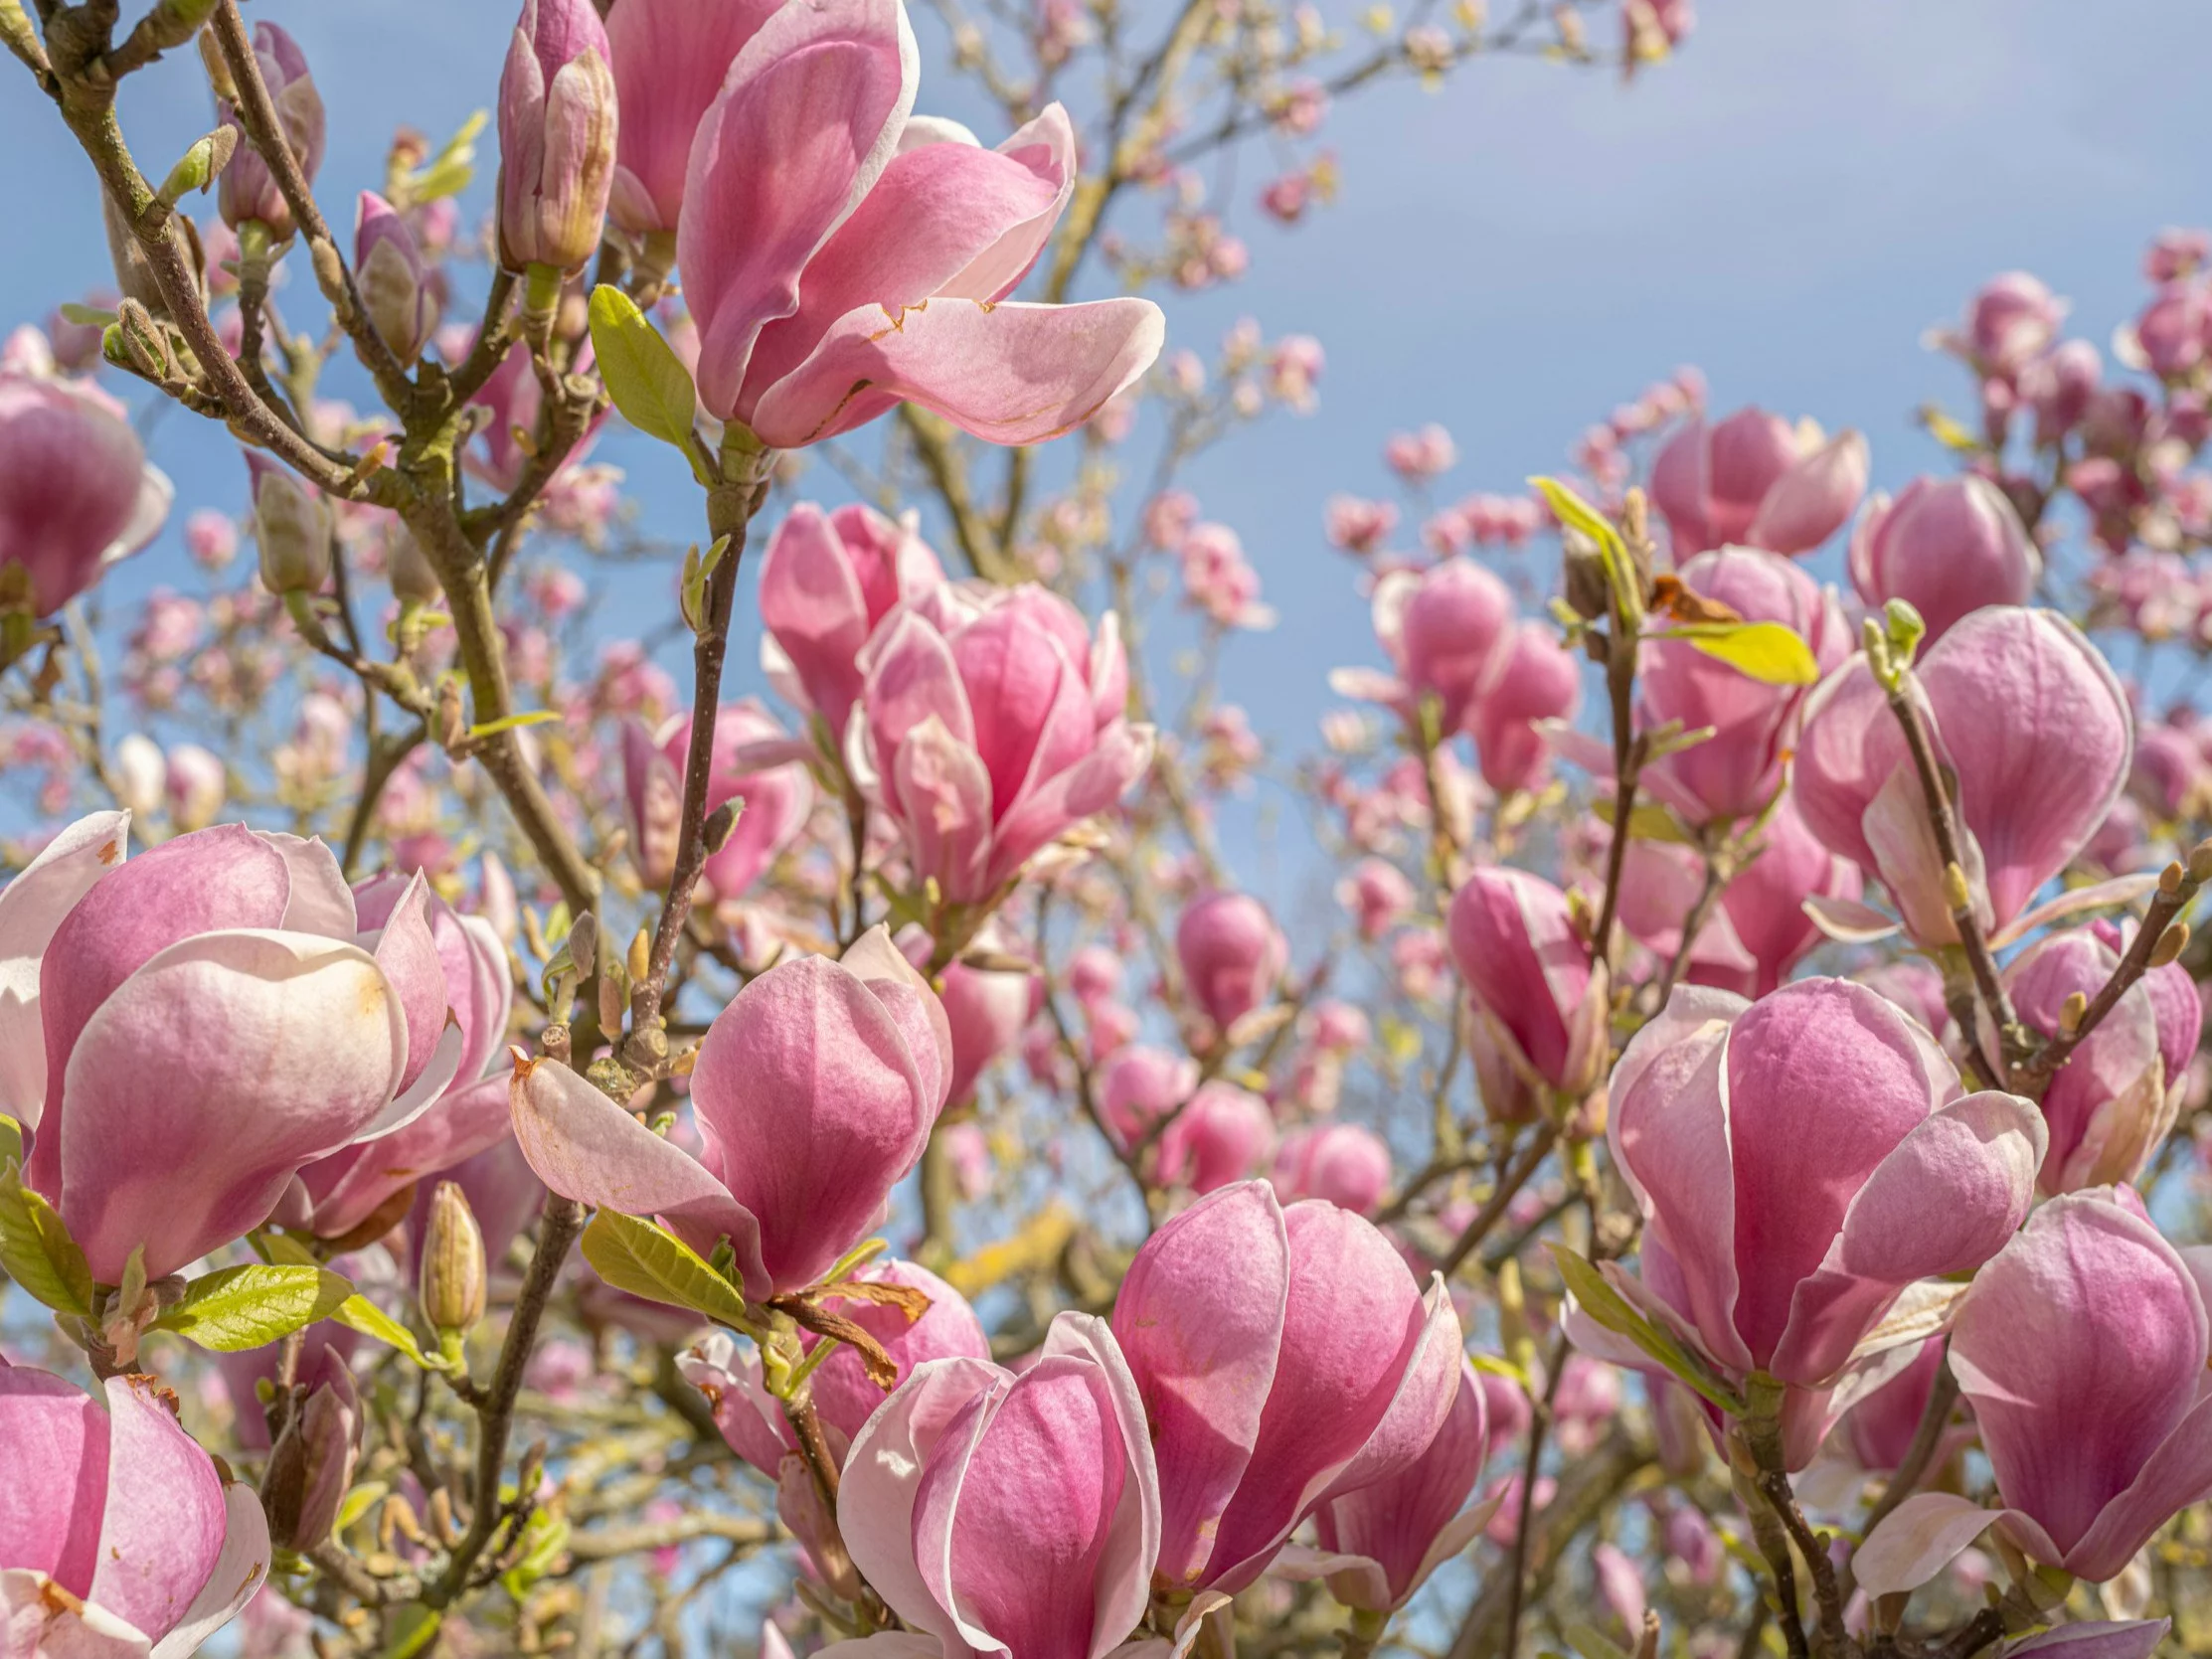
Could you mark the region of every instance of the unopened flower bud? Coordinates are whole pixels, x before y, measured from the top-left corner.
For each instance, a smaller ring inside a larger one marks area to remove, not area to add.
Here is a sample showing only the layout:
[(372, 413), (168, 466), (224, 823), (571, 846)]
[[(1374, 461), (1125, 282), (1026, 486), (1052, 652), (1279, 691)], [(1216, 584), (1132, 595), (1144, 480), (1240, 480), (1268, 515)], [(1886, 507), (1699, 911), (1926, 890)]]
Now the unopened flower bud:
[(2187, 921), (2175, 920), (2163, 932), (2151, 952), (2148, 965), (2151, 969), (2163, 968), (2176, 960), (2188, 943), (2191, 931)]
[(318, 494), (281, 465), (255, 452), (248, 451), (261, 582), (272, 594), (315, 593), (327, 583), (332, 570), (329, 516)]
[(125, 358), (133, 369), (148, 380), (160, 383), (175, 377), (176, 367), (166, 336), (147, 308), (134, 299), (125, 298), (119, 301), (116, 326)]
[(2088, 1010), (2088, 998), (2086, 994), (2078, 990), (2069, 994), (2061, 1007), (2059, 1021), (2061, 1033), (2069, 1036), (2079, 1030)]
[[(255, 58), (274, 105), (283, 136), (305, 182), (312, 185), (326, 148), (325, 110), (302, 52), (287, 32), (264, 20), (254, 27)], [(264, 158), (251, 141), (243, 143), (222, 175), (218, 196), (220, 216), (235, 230), (249, 222), (262, 223), (277, 242), (293, 235), (292, 214)], [(218, 106), (227, 125), (243, 126), (233, 102), (227, 98)]]
[(373, 326), (403, 365), (414, 363), (428, 340), (438, 319), (435, 298), (425, 281), (425, 269), (417, 240), (404, 220), (385, 199), (373, 192), (363, 192), (357, 209), (356, 263), (363, 304)]
[(358, 1455), (362, 1415), (351, 1376), (342, 1366), (332, 1367), (329, 1380), (317, 1386), (286, 1425), (270, 1453), (259, 1491), (272, 1545), (302, 1554), (326, 1541), (350, 1485)]
[(485, 1308), (487, 1267), (485, 1247), (477, 1222), (458, 1183), (441, 1180), (434, 1191), (420, 1246), (419, 1301), (425, 1320), (437, 1332), (466, 1334), (482, 1317)]
[(2160, 872), (2157, 881), (2158, 892), (2170, 896), (2178, 892), (2187, 873), (2180, 861), (2174, 861), (2165, 866)]
[(1603, 620), (1608, 614), (1611, 586), (1601, 553), (1595, 542), (1569, 528), (1562, 532), (1565, 598), (1569, 607), (1585, 620)]
[(2187, 869), (2190, 880), (2201, 885), (2212, 880), (2212, 839), (2198, 843), (2188, 854)]
[(617, 131), (616, 97), (605, 31), (591, 0), (525, 0), (502, 75), (498, 117), (501, 157), (498, 191), (498, 242), (502, 264), (518, 273), (536, 264), (567, 272), (581, 268), (599, 244), (613, 173)]
[(594, 913), (587, 912), (577, 917), (570, 930), (566, 944), (580, 979), (590, 979), (596, 970), (597, 921)]
[(423, 604), (434, 603), (443, 592), (437, 575), (412, 534), (402, 526), (395, 526), (386, 546), (387, 576), (394, 593), (399, 598)]
[(722, 851), (734, 833), (744, 804), (742, 800), (731, 800), (717, 808), (708, 818), (704, 826), (704, 840), (706, 852), (710, 857)]

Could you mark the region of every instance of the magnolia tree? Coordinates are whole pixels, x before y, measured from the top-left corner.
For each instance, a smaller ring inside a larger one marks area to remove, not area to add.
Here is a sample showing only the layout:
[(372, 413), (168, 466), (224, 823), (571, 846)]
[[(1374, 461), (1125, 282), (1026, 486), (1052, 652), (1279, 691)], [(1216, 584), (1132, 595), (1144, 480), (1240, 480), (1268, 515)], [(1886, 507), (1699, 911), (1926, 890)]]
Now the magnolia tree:
[[(1868, 445), (1750, 408), (1715, 419), (1687, 370), (1591, 429), (1560, 476), (1440, 507), (1447, 432), (1390, 438), (1399, 499), (1333, 498), (1322, 531), (1373, 615), (1310, 753), (1274, 752), (1228, 694), (1270, 615), (1237, 536), (1176, 484), (1188, 460), (1270, 410), (1312, 407), (1322, 347), (1241, 325), (1206, 363), (1146, 296), (1233, 281), (1248, 259), (1193, 166), (1266, 137), (1282, 164), (1258, 209), (1292, 222), (1331, 192), (1330, 100), (1513, 53), (1626, 73), (1661, 61), (1690, 25), (1680, 0), (1328, 18), (1259, 2), (939, 10), (931, 38), (989, 131), (917, 111), (921, 47), (899, 0), (527, 0), (496, 78), (497, 183), (470, 196), (480, 118), (438, 147), (403, 129), (346, 242), (316, 195), (327, 132), (313, 68), (283, 27), (223, 0), (0, 4), (0, 37), (98, 174), (116, 284), (12, 337), (0, 375), (0, 691), (10, 878), (0, 911), (0, 1648), (15, 1656), (754, 1651), (902, 1659), (1352, 1655), (2143, 1655), (2212, 1641), (2212, 1260), (2194, 1247), (2202, 953), (2186, 917), (2211, 869), (2212, 744), (2188, 697), (2211, 646), (2212, 237), (2166, 234), (2109, 367), (2031, 275), (1995, 277), (1945, 335), (1979, 409), (1925, 418), (1958, 465), (1870, 498)], [(132, 155), (115, 92), (162, 54), (198, 52), (217, 124), (165, 173)], [(246, 453), (245, 512), (181, 511), (128, 410), (223, 421)], [(699, 489), (688, 551), (646, 539), (594, 442), (610, 419), (679, 449)], [(1310, 803), (1301, 904), (1256, 897), (1237, 798), (1266, 775)], [(177, 512), (192, 567), (152, 591), (100, 579)], [(617, 562), (649, 621), (621, 638), (584, 575)], [(745, 603), (766, 634), (760, 667), (725, 660)], [(655, 653), (689, 635), (689, 683)]]

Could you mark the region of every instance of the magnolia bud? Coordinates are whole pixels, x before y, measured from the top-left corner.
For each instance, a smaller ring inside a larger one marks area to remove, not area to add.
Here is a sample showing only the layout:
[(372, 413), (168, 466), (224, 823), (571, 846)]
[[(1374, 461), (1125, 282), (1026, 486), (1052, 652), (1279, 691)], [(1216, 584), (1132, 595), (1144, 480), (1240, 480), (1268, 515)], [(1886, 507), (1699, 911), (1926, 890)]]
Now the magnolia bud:
[(485, 1308), (487, 1267), (485, 1247), (477, 1222), (458, 1183), (441, 1180), (434, 1191), (420, 1246), (419, 1303), (425, 1322), (440, 1333), (467, 1333), (481, 1318)]
[[(272, 100), (285, 141), (305, 183), (312, 185), (325, 151), (325, 110), (301, 50), (284, 29), (263, 20), (254, 26), (254, 57)], [(218, 194), (220, 216), (235, 230), (249, 222), (262, 223), (277, 242), (290, 237), (294, 229), (291, 212), (265, 160), (251, 142), (242, 145), (222, 174)], [(227, 99), (218, 108), (227, 125), (242, 125), (236, 110)]]
[(363, 304), (377, 332), (404, 366), (416, 361), (436, 325), (437, 302), (425, 281), (425, 269), (417, 241), (403, 218), (380, 195), (363, 191), (357, 213), (356, 263)]
[(710, 857), (722, 851), (734, 833), (744, 804), (741, 798), (724, 803), (711, 814), (704, 825), (704, 843), (706, 852)]
[(567, 937), (566, 944), (580, 980), (592, 978), (596, 968), (597, 921), (592, 912), (587, 912), (576, 918)]
[(319, 494), (279, 464), (250, 450), (247, 457), (251, 475), (261, 583), (272, 593), (315, 593), (328, 582), (332, 568), (329, 519)]
[(617, 129), (616, 97), (605, 31), (591, 0), (525, 0), (502, 74), (498, 119), (501, 159), (498, 187), (498, 242), (502, 264), (517, 272), (537, 264), (568, 272), (582, 267), (599, 244), (613, 174)]
[(303, 1554), (326, 1540), (350, 1485), (358, 1453), (362, 1416), (351, 1375), (341, 1366), (334, 1366), (327, 1381), (317, 1386), (293, 1414), (271, 1450), (259, 1491), (272, 1545)]
[(403, 527), (395, 524), (386, 544), (387, 576), (396, 597), (424, 604), (435, 603), (443, 590), (435, 572), (412, 534)]

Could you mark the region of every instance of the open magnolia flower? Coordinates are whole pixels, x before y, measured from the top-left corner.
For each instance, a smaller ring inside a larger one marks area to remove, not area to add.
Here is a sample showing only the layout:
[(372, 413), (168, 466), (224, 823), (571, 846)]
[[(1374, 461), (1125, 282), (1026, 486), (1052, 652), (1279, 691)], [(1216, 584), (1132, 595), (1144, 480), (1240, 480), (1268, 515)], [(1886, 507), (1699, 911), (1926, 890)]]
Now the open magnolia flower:
[(532, 1167), (552, 1192), (595, 1206), (658, 1220), (705, 1257), (728, 1239), (745, 1295), (754, 1300), (812, 1285), (880, 1220), (893, 1188), (919, 1160), (946, 1095), (952, 1067), (949, 1028), (936, 995), (879, 925), (839, 958), (794, 956), (753, 980), (717, 1018), (701, 1046), (690, 1087), (702, 1149), (697, 1159), (651, 1130), (566, 1066), (529, 1061), (517, 1064), (510, 1088), (514, 1131)]
[(103, 1405), (64, 1378), (0, 1361), (0, 1449), (6, 1452), (5, 1496), (0, 1498), (0, 1652), (29, 1659), (182, 1659), (236, 1615), (261, 1585), (270, 1565), (269, 1539), (259, 1500), (249, 1486), (230, 1483), (176, 1421), (173, 1400), (148, 1377), (113, 1378), (105, 1383)]
[[(446, 974), (420, 876), (403, 888), (378, 928), (363, 930), (355, 898), (323, 844), (230, 825), (191, 833), (124, 861), (128, 813), (98, 813), (71, 825), (0, 896), (0, 1106), (34, 1132), (26, 1180), (55, 1204), (99, 1283), (118, 1284), (135, 1248), (150, 1279), (170, 1273), (272, 1219), (298, 1171), (355, 1144), (389, 1135), (414, 1121), (446, 1091), (463, 1057), (464, 1032), (450, 1015)], [(162, 1110), (144, 1110), (148, 1066), (163, 1076)]]

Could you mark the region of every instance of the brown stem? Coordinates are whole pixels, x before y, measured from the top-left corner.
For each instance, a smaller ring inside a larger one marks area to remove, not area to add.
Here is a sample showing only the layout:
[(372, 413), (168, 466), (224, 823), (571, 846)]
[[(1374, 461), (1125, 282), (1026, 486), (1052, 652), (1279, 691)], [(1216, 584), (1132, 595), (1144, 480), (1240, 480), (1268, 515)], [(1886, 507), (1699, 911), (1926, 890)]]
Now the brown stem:
[(1500, 1179), (1492, 1194), (1438, 1264), (1438, 1269), (1448, 1279), (1505, 1216), (1513, 1200), (1539, 1168), (1557, 1139), (1558, 1129), (1554, 1122), (1541, 1122), (1531, 1140)]
[(1967, 1659), (2001, 1638), (2005, 1630), (2004, 1615), (1996, 1608), (1985, 1607), (1948, 1643), (1938, 1651), (1937, 1659)]
[(1555, 1338), (1547, 1367), (1545, 1394), (1532, 1412), (1521, 1473), (1520, 1499), (1508, 1568), (1503, 1659), (1516, 1659), (1525, 1597), (1534, 1514), (1536, 1510), (1539, 1469), (1553, 1415), (1553, 1406), (1564, 1372), (1568, 1343), (1564, 1328)]
[(1644, 737), (1633, 732), (1632, 694), (1639, 646), (1633, 626), (1620, 615), (1616, 606), (1608, 640), (1607, 675), (1615, 757), (1614, 817), (1609, 847), (1606, 885), (1592, 944), (1594, 957), (1610, 966), (1613, 933), (1620, 900), (1625, 857), (1640, 773), (1647, 747)]
[(433, 1607), (446, 1607), (467, 1587), (471, 1571), (490, 1542), (501, 1515), (499, 1496), (515, 1403), (547, 1303), (570, 1248), (584, 1226), (584, 1207), (574, 1201), (554, 1196), (545, 1205), (537, 1246), (514, 1306), (491, 1383), (477, 1404), (478, 1442), (469, 1527), (436, 1584), (425, 1586), (421, 1598)]
[(2199, 857), (2206, 849), (2199, 847), (2186, 866), (2175, 862), (2161, 874), (2160, 884), (2129, 946), (2073, 1031), (2053, 1038), (2024, 1069), (2023, 1084), (2039, 1100), (2054, 1076), (2072, 1054), (2112, 1012), (2125, 995), (2148, 971), (2165, 933), (2197, 895), (2201, 880), (2191, 872), (2212, 859)]
[(1849, 1652), (1843, 1621), (1844, 1602), (1831, 1557), (1801, 1512), (1787, 1474), (1778, 1468), (1762, 1473), (1760, 1490), (1783, 1523), (1812, 1576), (1821, 1636), (1819, 1652), (1827, 1659)]
[(765, 1544), (774, 1537), (773, 1527), (756, 1518), (714, 1511), (694, 1511), (663, 1523), (634, 1525), (574, 1533), (563, 1548), (577, 1562), (596, 1562), (666, 1548), (699, 1538), (719, 1538), (742, 1544)]
[(1661, 975), (1657, 986), (1656, 1009), (1663, 1010), (1676, 984), (1687, 967), (1696, 941), (1727, 886), (1727, 876), (1720, 858), (1709, 848), (1700, 846), (1703, 865), (1703, 879), (1699, 896), (1684, 918), (1680, 940)]
[[(1888, 705), (1902, 728), (1926, 801), (1947, 888), (1951, 887), (1953, 870), (1964, 872), (1954, 804), (1944, 782), (1926, 724), (1913, 697), (1910, 670), (1900, 670), (1885, 691)], [(2018, 1060), (2017, 1019), (1973, 908), (1971, 892), (1963, 894), (1963, 903), (1951, 902), (1957, 896), (1946, 891), (1950, 914), (1983, 1002), (1999, 1034), (1999, 1084), (2009, 1086), (2010, 1072)], [(1959, 1035), (1970, 1046), (1974, 1036), (1970, 1027)]]
[(332, 238), (292, 149), (261, 73), (236, 0), (220, 0), (208, 24), (239, 93), (238, 113), (242, 126), (268, 168), (307, 247), (313, 269), (339, 321), (390, 407), (404, 417), (411, 410), (415, 386), (370, 319), (352, 273)]
[(688, 742), (679, 835), (672, 875), (650, 948), (647, 972), (632, 991), (630, 1044), (637, 1050), (625, 1058), (649, 1071), (665, 1057), (665, 1036), (661, 1029), (661, 1005), (669, 971), (708, 853), (705, 831), (713, 769), (722, 676), (742, 557), (750, 521), (765, 501), (772, 459), (770, 452), (757, 451), (743, 462), (740, 475), (718, 483), (708, 494), (709, 532), (716, 541), (727, 537), (730, 543), (707, 583), (703, 619), (695, 637), (693, 714)]

